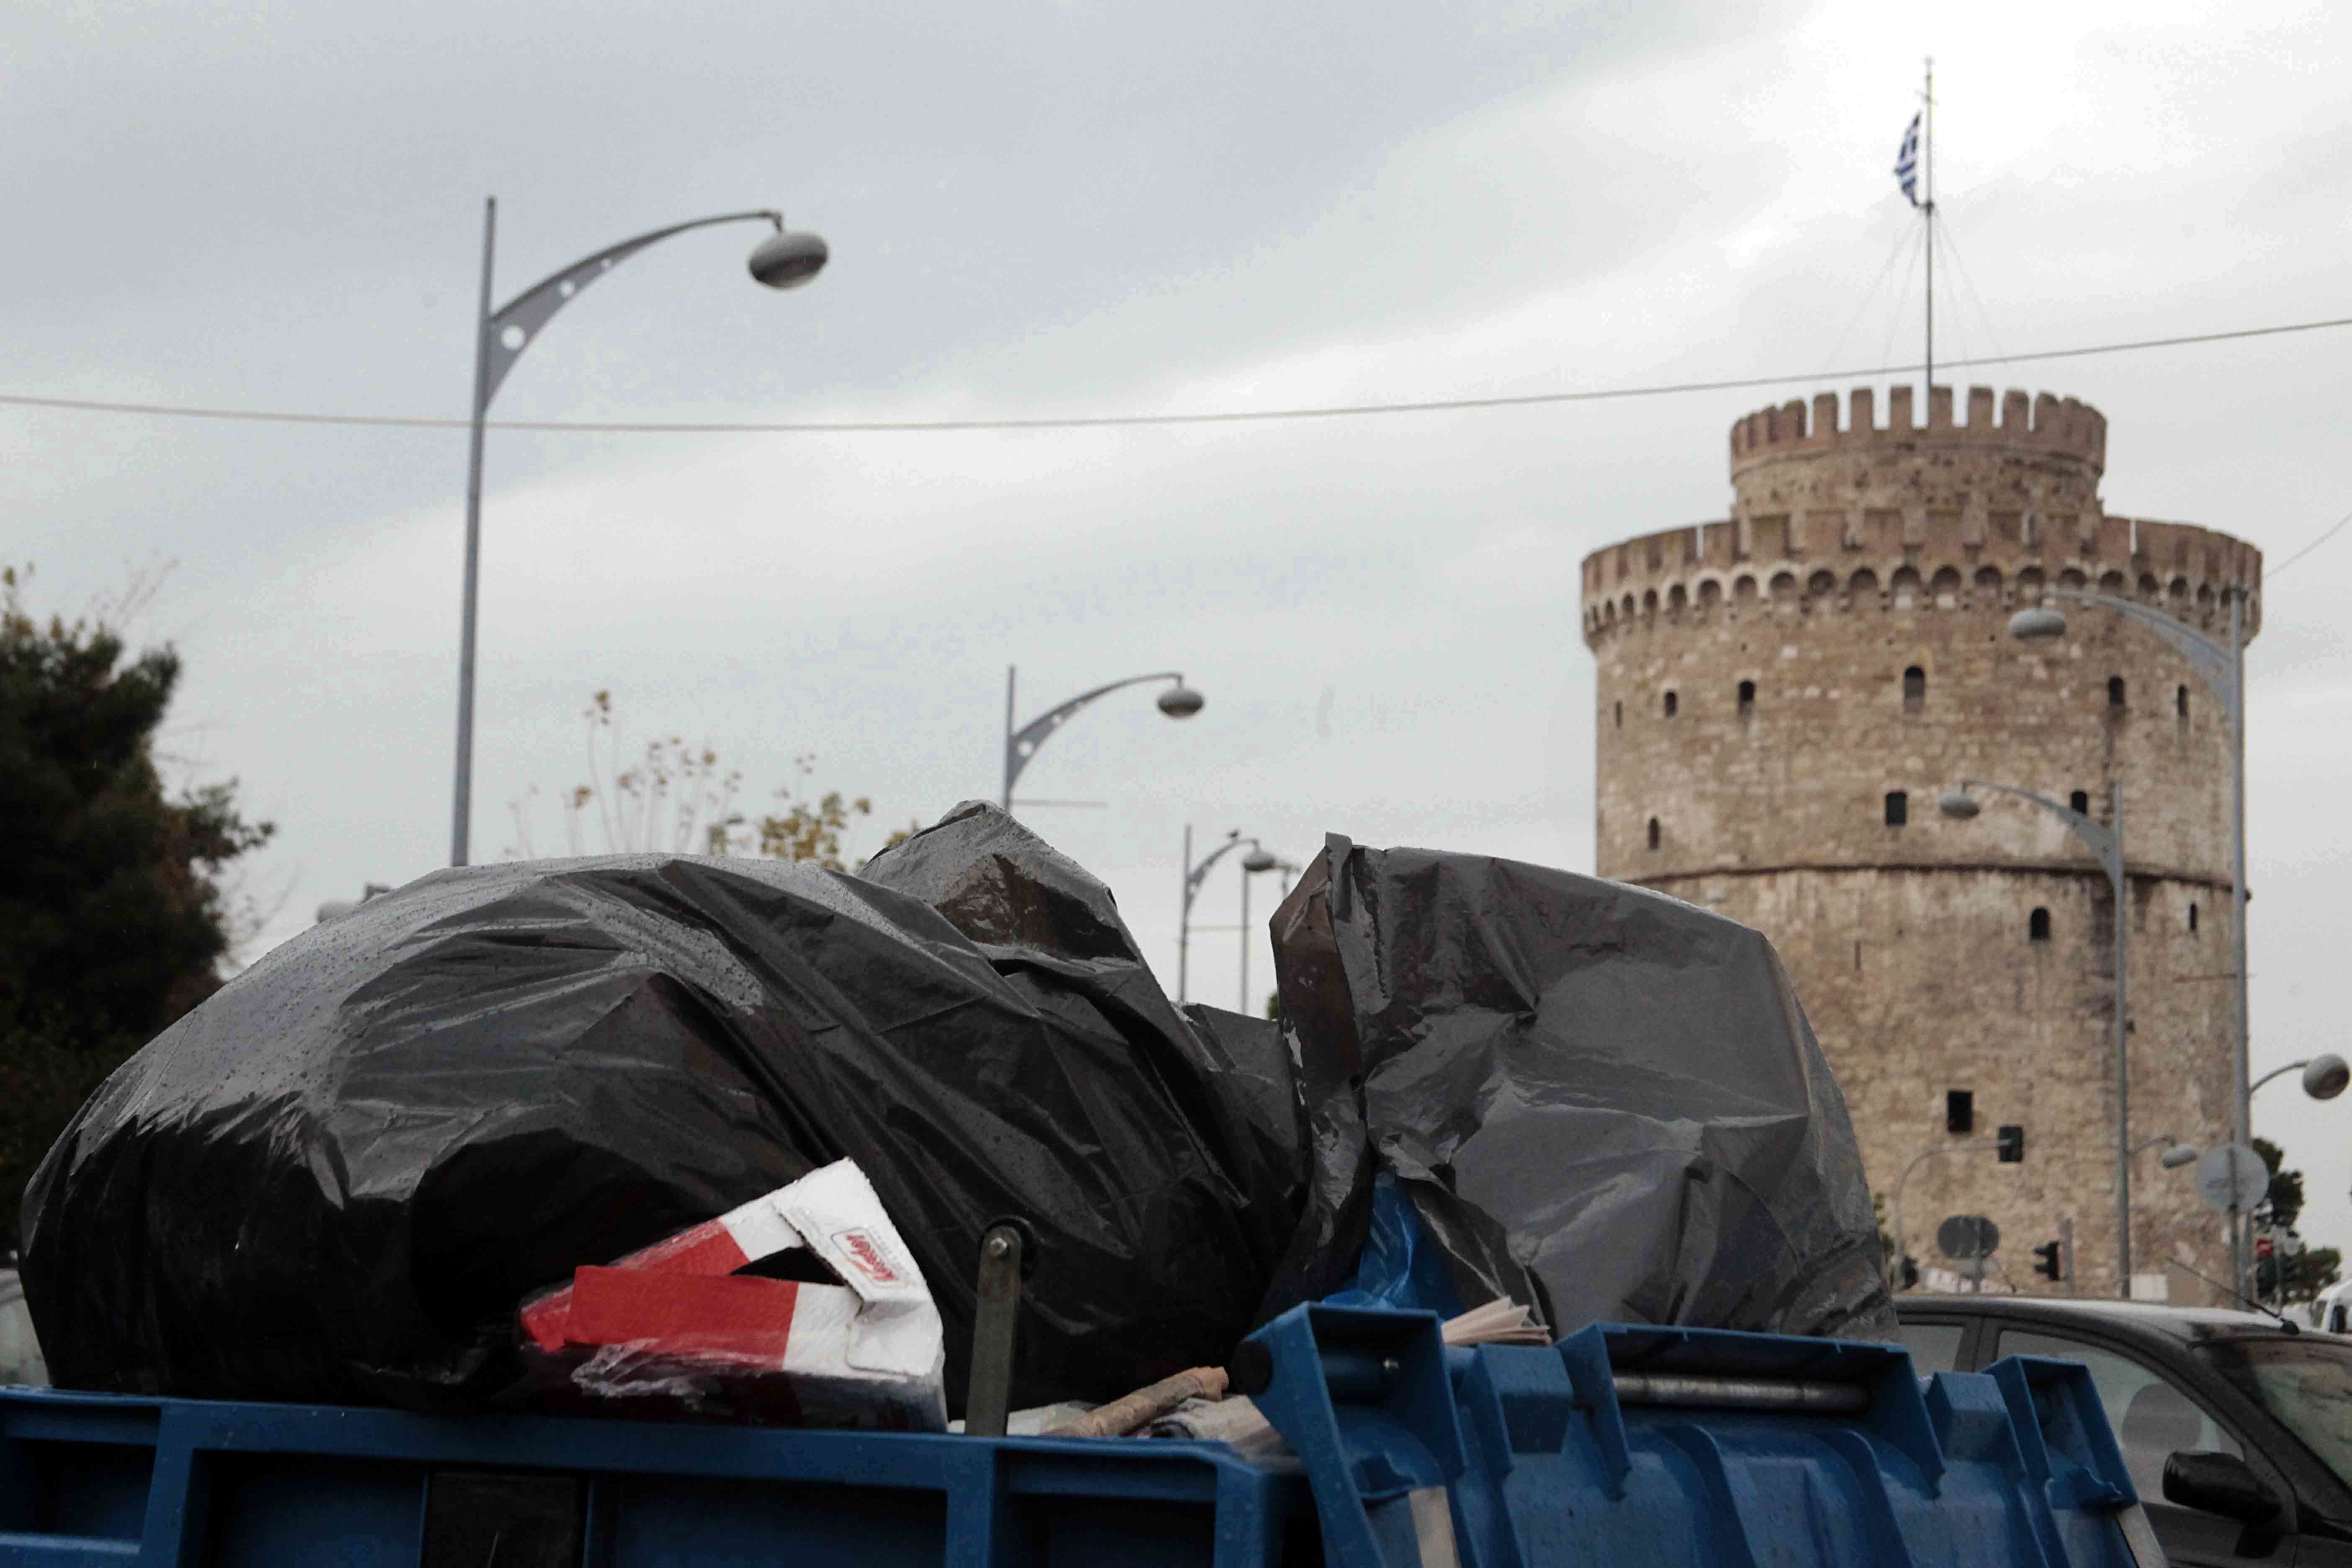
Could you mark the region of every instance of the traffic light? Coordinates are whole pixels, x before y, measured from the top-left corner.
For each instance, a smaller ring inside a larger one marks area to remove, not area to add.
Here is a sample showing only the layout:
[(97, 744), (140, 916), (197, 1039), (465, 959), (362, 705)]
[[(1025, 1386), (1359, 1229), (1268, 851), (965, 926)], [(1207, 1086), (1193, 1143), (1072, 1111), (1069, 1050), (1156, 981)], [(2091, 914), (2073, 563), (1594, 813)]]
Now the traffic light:
[(1898, 1274), (1900, 1288), (1906, 1289), (1916, 1288), (1919, 1280), (1919, 1270), (1916, 1261), (1911, 1256), (1906, 1255), (1899, 1260)]
[(1997, 1162), (2005, 1163), (2021, 1163), (2023, 1157), (2024, 1128), (2018, 1124), (2003, 1124), (1997, 1129)]
[(2033, 1271), (2054, 1282), (2062, 1280), (2064, 1277), (2062, 1242), (2054, 1239), (2032, 1248), (2036, 1260)]

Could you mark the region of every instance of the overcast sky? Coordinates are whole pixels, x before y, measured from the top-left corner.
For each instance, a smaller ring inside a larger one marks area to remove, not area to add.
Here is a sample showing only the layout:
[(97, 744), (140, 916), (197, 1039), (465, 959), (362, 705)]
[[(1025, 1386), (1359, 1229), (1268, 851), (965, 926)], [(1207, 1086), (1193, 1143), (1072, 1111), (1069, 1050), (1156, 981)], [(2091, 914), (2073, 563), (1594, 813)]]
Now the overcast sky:
[[(586, 776), (581, 709), (609, 688), (628, 741), (674, 733), (716, 747), (757, 810), (810, 752), (818, 784), (871, 795), (880, 829), (995, 791), (1005, 666), (1020, 665), (1023, 716), (1119, 675), (1180, 667), (1209, 698), (1199, 719), (1171, 724), (1138, 691), (1106, 699), (1039, 754), (1024, 793), (1104, 806), (1038, 808), (1032, 822), (1111, 883), (1152, 961), (1174, 982), (1181, 833), (1243, 829), (1302, 859), (1327, 830), (1591, 868), (1591, 663), (1577, 635), (1580, 558), (1618, 537), (1726, 513), (1725, 428), (1749, 407), (1812, 392), (1822, 371), (1913, 361), (1919, 307), (1888, 260), (1915, 220), (1888, 172), (1928, 53), (1938, 59), (1938, 192), (1965, 272), (1939, 322), (1939, 355), (2016, 352), (2341, 316), (2352, 154), (2343, 104), (2352, 20), (2320, 5), (1969, 4), (1027, 6), (478, 5), (14, 6), (0, 16), (1, 393), (336, 412), (463, 416), (485, 195), (499, 197), (499, 299), (583, 254), (661, 223), (769, 205), (828, 237), (835, 262), (807, 290), (777, 296), (744, 278), (749, 226), (684, 236), (630, 260), (560, 316), (504, 385), (506, 419), (889, 419), (1280, 407), (1788, 374), (1786, 387), (1524, 409), (1202, 428), (995, 434), (676, 436), (492, 431), (488, 447), (475, 831), (478, 859), (520, 845), (509, 804), (526, 795), (538, 849), (562, 847), (555, 795)], [(463, 432), (229, 424), (0, 408), (0, 558), (36, 564), (34, 606), (76, 609), (168, 563), (135, 631), (186, 656), (169, 748), (184, 779), (231, 777), (280, 831), (247, 884), (282, 907), (257, 946), (301, 930), (320, 900), (423, 874), (446, 858), (465, 453)], [(2345, 331), (2058, 363), (1961, 378), (2083, 396), (2109, 417), (2108, 509), (2231, 530), (2283, 561), (2352, 508)], [(2352, 723), (2352, 530), (2274, 579), (2251, 661), (2255, 1064), (2344, 1047), (2340, 900), (2352, 862), (2343, 797)], [(2283, 1080), (2259, 1100), (2257, 1123), (2310, 1173), (2313, 1238), (2352, 1247), (2352, 1100), (2313, 1107)], [(1236, 1001), (1235, 872), (1203, 890), (1192, 994)]]

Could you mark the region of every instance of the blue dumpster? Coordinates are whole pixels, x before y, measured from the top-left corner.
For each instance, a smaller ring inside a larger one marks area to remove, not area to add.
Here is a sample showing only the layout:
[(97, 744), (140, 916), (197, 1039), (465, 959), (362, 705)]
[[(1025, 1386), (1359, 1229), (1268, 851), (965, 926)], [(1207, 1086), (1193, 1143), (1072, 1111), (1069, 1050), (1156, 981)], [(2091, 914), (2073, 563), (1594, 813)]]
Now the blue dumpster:
[(2032, 1564), (2046, 1568), (2162, 1563), (2084, 1368), (2024, 1359), (1921, 1382), (1900, 1348), (1720, 1331), (1600, 1325), (1549, 1348), (1444, 1346), (1433, 1313), (1307, 1305), (1286, 1314), (1244, 1341), (1233, 1367), (1297, 1458), (1259, 1466), (1221, 1444), (1153, 1439), (1001, 1438), (789, 1430), (527, 1416), (433, 1416), (385, 1410), (154, 1399), (37, 1389), (0, 1389), (0, 1565), (257, 1568), (714, 1568), (720, 1564), (1200, 1564), (1213, 1568), (1549, 1568), (1555, 1564)]

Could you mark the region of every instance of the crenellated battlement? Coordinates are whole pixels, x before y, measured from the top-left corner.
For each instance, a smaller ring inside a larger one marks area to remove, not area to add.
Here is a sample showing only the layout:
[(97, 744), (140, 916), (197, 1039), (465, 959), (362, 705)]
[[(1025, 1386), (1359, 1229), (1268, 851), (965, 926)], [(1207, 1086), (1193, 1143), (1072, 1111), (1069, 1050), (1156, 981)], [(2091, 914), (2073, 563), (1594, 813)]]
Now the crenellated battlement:
[(1646, 535), (1597, 551), (1584, 560), (1582, 591), (1586, 640), (1593, 643), (1614, 628), (1754, 605), (1794, 615), (1836, 610), (2016, 606), (2042, 585), (2089, 587), (2167, 608), (2191, 624), (2211, 626), (2238, 587), (2258, 603), (2261, 552), (2229, 535), (2197, 526), (2108, 516), (2098, 495), (2106, 440), (2105, 417), (2077, 399), (2008, 391), (1997, 405), (1992, 388), (1969, 388), (1966, 424), (1954, 423), (1951, 388), (1933, 388), (1925, 426), (1915, 422), (1912, 387), (1893, 387), (1887, 426), (1877, 426), (1874, 390), (1853, 389), (1843, 427), (1837, 393), (1750, 413), (1730, 430), (1733, 508), (1729, 519)]
[(1998, 421), (1992, 387), (1969, 388), (1966, 423), (1955, 422), (1952, 387), (1931, 387), (1926, 424), (1915, 421), (1914, 388), (1898, 384), (1888, 391), (1886, 425), (1877, 425), (1875, 389), (1858, 387), (1850, 394), (1850, 416), (1842, 427), (1838, 394), (1829, 393), (1756, 411), (1733, 423), (1729, 436), (1730, 471), (1735, 482), (1751, 468), (1785, 458), (1834, 452), (1927, 447), (1992, 448), (2074, 458), (2091, 467), (2095, 476), (2105, 468), (2105, 420), (2099, 412), (2076, 399), (2011, 390), (2001, 395)]
[(2211, 631), (2226, 625), (2229, 589), (2242, 587), (2248, 595), (2247, 637), (2260, 629), (2261, 552), (2227, 534), (2199, 526), (2109, 516), (2053, 520), (2023, 514), (1873, 513), (1863, 531), (1811, 541), (1781, 519), (1734, 519), (1643, 535), (1591, 553), (1582, 563), (1582, 626), (1588, 645), (1621, 631), (1749, 613), (1805, 616), (1843, 612), (1997, 608), (2005, 611), (2037, 602), (2042, 586), (2088, 588), (2165, 608), (2189, 625)]

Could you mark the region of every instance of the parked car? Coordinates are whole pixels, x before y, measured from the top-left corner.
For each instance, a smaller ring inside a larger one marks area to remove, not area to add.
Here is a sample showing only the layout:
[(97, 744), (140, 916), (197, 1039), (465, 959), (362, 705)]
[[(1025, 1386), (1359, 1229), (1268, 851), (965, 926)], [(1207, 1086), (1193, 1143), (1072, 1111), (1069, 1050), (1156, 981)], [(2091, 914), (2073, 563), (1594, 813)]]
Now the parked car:
[(45, 1385), (48, 1380), (17, 1272), (14, 1268), (0, 1268), (0, 1386), (10, 1384)]
[(2274, 1568), (2352, 1568), (2352, 1341), (2305, 1331), (2254, 1313), (2116, 1301), (2021, 1297), (1915, 1295), (1899, 1298), (1900, 1332), (1921, 1374), (1940, 1370), (1977, 1371), (2014, 1353), (2075, 1361), (2088, 1366), (2147, 1511), (2171, 1562), (2177, 1564), (2265, 1564)]

